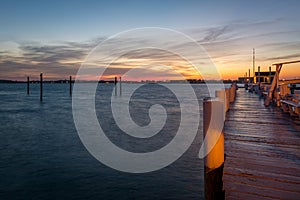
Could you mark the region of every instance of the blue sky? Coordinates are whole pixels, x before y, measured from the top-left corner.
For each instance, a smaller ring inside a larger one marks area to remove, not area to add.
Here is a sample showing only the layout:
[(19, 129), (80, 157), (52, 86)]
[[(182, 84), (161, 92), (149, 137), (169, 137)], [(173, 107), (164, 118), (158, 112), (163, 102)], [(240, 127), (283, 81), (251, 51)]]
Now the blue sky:
[[(71, 43), (77, 47), (71, 46), (67, 51), (73, 51), (80, 46), (84, 46), (77, 54), (78, 60), (83, 59), (87, 52), (93, 48), (97, 40), (128, 29), (140, 27), (158, 27), (169, 28), (181, 31), (203, 44), (225, 74), (242, 67), (244, 72), (249, 67), (243, 62), (253, 48), (257, 48), (258, 58), (261, 51), (261, 65), (269, 65), (273, 62), (266, 62), (274, 57), (276, 61), (289, 58), (294, 59), (299, 58), (300, 26), (299, 1), (293, 0), (282, 1), (270, 0), (260, 1), (256, 0), (250, 1), (141, 1), (85, 1), (81, 0), (67, 1), (32, 1), (0, 0), (0, 78), (18, 78), (24, 71), (33, 72), (32, 68), (26, 70), (28, 62), (34, 64), (33, 54), (47, 54), (43, 51), (49, 46), (56, 46), (60, 53), (65, 48), (59, 48)], [(52, 77), (55, 77), (55, 69), (58, 74), (65, 73), (76, 73), (79, 63), (71, 70), (67, 71), (74, 62), (67, 65), (56, 59), (54, 63), (60, 63), (60, 65), (51, 70)], [(75, 57), (65, 52), (65, 56)], [(241, 71), (239, 75), (235, 72), (234, 76), (243, 75)], [(251, 54), (247, 61), (251, 62)], [(43, 65), (38, 66), (45, 71)], [(237, 56), (238, 51), (242, 57)], [(232, 64), (227, 62), (232, 60)], [(36, 47), (45, 47), (39, 49)], [(220, 49), (224, 49), (223, 53)]]
[(299, 26), (298, 19), (300, 19), (298, 9), (300, 5), (299, 1), (278, 1), (274, 0), (262, 1), (172, 1), (117, 1), (113, 0), (109, 1), (86, 1), (82, 0), (66, 1), (38, 1), (2, 0), (0, 10), (0, 23), (3, 28), (1, 32), (1, 36), (11, 37), (15, 39), (34, 40), (43, 40), (47, 41), (56, 40), (84, 40), (101, 35), (110, 35), (128, 29), (146, 26), (160, 26), (184, 31), (185, 29), (204, 26), (221, 25), (234, 22), (243, 21), (266, 21), (278, 18), (285, 18), (288, 22), (286, 26)]

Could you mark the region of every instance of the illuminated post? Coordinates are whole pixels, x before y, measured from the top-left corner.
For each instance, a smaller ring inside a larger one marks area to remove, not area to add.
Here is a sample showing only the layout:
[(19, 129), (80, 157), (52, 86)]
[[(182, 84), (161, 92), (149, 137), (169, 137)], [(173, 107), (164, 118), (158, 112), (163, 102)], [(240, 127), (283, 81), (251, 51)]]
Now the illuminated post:
[(43, 73), (40, 73), (40, 101), (43, 101)]
[[(205, 98), (203, 101), (203, 136), (206, 140), (205, 153), (206, 155), (204, 159), (205, 169), (204, 168), (205, 175), (204, 173), (205, 181), (205, 199), (211, 200), (224, 199), (224, 191), (222, 190), (223, 184), (222, 178), (223, 174), (224, 160), (224, 137), (223, 128), (224, 122), (223, 115), (219, 113), (223, 111), (223, 106), (221, 102), (211, 98)], [(209, 128), (210, 126), (215, 128), (213, 129)]]
[(215, 95), (220, 101), (221, 103), (222, 101), (224, 112), (223, 112), (224, 114), (224, 122), (225, 120), (226, 113), (228, 109), (227, 107), (226, 109), (227, 105), (226, 100), (226, 96), (225, 89), (220, 89), (222, 90), (217, 90), (215, 91)]
[(230, 108), (230, 88), (225, 88), (226, 103), (226, 113)]
[(229, 102), (232, 103), (234, 102), (235, 98), (235, 96), (236, 88), (234, 84), (232, 84), (229, 90)]

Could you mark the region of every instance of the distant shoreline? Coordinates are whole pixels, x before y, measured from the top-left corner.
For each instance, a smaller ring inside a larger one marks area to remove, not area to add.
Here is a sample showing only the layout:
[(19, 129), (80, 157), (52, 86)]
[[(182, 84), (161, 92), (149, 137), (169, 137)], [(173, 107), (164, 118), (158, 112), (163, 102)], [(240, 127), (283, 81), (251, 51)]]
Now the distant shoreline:
[[(207, 81), (201, 80), (197, 80), (192, 79), (188, 80), (180, 80), (160, 81), (152, 81), (148, 80), (142, 81), (122, 81), (122, 83), (136, 84), (143, 83), (156, 84), (154, 83), (173, 84), (184, 84), (188, 82), (188, 83), (193, 84), (199, 84), (216, 83), (220, 83), (220, 81), (218, 80), (205, 80)], [(107, 80), (91, 81), (87, 81), (82, 80), (78, 81), (75, 82), (79, 83), (96, 83), (96, 82), (105, 84), (114, 83), (114, 81), (112, 80)], [(69, 80), (46, 80), (42, 82), (44, 83), (55, 84), (68, 84), (69, 82)], [(8, 80), (2, 79), (1, 81), (0, 79), (0, 84), (6, 83), (23, 84), (28, 82), (26, 81)], [(221, 80), (221, 82), (226, 83), (231, 83), (235, 81), (236, 80)], [(40, 82), (39, 80), (33, 80), (29, 82), (33, 84), (41, 83)], [(72, 80), (72, 84), (73, 83), (76, 81)]]

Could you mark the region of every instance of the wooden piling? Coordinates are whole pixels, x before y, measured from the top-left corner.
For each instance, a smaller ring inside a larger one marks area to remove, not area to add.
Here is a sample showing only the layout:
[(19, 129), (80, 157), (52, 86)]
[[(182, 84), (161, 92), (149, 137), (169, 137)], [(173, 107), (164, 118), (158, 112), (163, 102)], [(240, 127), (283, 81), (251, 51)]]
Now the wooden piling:
[(230, 93), (229, 97), (230, 99), (229, 98), (230, 103), (233, 103), (234, 101), (234, 92), (235, 92), (233, 87), (231, 86), (229, 91)]
[(224, 119), (225, 120), (226, 113), (228, 109), (226, 107), (226, 96), (225, 89), (221, 89), (223, 90), (216, 90), (215, 93), (216, 98), (217, 98), (221, 101), (223, 105), (223, 109)]
[(29, 93), (30, 87), (29, 83), (30, 85), (29, 75), (27, 78), (27, 95), (29, 95), (30, 91)]
[(260, 85), (260, 66), (258, 66), (258, 82)]
[(122, 94), (122, 84), (121, 75), (119, 78), (119, 93), (121, 97)]
[(72, 95), (72, 76), (70, 76), (69, 83), (69, 93), (71, 97)]
[(43, 101), (43, 73), (40, 73), (40, 101)]
[[(250, 69), (248, 70), (249, 72), (249, 82), (252, 82), (250, 80), (251, 74), (250, 73)], [(253, 77), (253, 83), (254, 81), (254, 75)]]
[(236, 84), (233, 83), (230, 88), (229, 92), (230, 92), (229, 96), (230, 100), (229, 98), (230, 103), (233, 103), (235, 101), (236, 91), (236, 86), (237, 88)]
[[(222, 180), (224, 163), (224, 137), (223, 130), (219, 133), (213, 132), (219, 129), (213, 130), (209, 130), (210, 123), (214, 124), (214, 125), (223, 127), (224, 122), (223, 115), (217, 113), (223, 112), (223, 106), (222, 102), (216, 100), (211, 98), (205, 98), (203, 101), (203, 136), (206, 139), (207, 143), (205, 150), (207, 155), (204, 159), (205, 168), (204, 173), (205, 181), (205, 200), (217, 200), (224, 199), (224, 191), (222, 190), (223, 184)], [(208, 149), (210, 145), (214, 145), (212, 149)], [(214, 119), (211, 119), (213, 112), (214, 114)], [(217, 134), (220, 137), (216, 138)]]
[(115, 96), (117, 96), (117, 85), (116, 87), (117, 83), (117, 78), (116, 76), (114, 80), (115, 92)]
[(230, 88), (225, 88), (226, 102), (226, 113), (230, 108)]

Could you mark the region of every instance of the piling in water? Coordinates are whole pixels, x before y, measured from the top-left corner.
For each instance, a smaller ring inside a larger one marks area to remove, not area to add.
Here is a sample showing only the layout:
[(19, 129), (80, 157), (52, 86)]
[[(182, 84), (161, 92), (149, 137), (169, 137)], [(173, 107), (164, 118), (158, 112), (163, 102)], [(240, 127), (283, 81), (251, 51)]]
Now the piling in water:
[(43, 73), (40, 73), (40, 101), (43, 101)]
[(203, 131), (206, 142), (205, 150), (207, 155), (204, 159), (205, 167), (204, 173), (205, 181), (205, 200), (215, 200), (224, 199), (224, 191), (222, 190), (223, 184), (222, 180), (224, 163), (224, 133), (223, 135), (224, 116), (220, 113), (224, 110), (222, 102), (215, 99), (209, 98), (203, 99)]
[(117, 85), (116, 87), (117, 83), (117, 78), (116, 76), (114, 80), (115, 92), (115, 96), (117, 96)]
[(260, 66), (258, 66), (258, 82), (260, 85)]
[(72, 95), (72, 76), (70, 76), (69, 83), (70, 88), (69, 86), (69, 93), (71, 97)]
[(122, 84), (121, 75), (119, 78), (119, 88), (120, 86), (119, 91), (120, 97), (122, 94), (122, 86), (121, 82)]
[(29, 95), (29, 88), (30, 90), (29, 85), (30, 83), (29, 76), (27, 78), (27, 95)]

